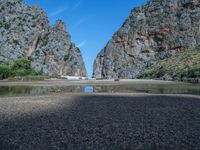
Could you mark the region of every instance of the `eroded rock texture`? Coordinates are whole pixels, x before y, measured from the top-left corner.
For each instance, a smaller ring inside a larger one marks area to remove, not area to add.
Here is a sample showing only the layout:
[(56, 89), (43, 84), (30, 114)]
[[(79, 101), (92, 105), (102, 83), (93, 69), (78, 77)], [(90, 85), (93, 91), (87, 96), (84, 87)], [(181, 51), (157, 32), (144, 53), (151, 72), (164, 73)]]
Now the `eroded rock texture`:
[(32, 65), (33, 69), (46, 75), (67, 75), (86, 76), (86, 71), (80, 50), (74, 45), (71, 41), (70, 35), (66, 31), (66, 27), (64, 23), (60, 20), (57, 21), (55, 26), (51, 27), (46, 13), (41, 9), (35, 6), (29, 6), (24, 3), (23, 0), (0, 0), (0, 53), (1, 51), (0, 59), (0, 63), (3, 63), (25, 57), (28, 57), (32, 59)]
[(136, 78), (141, 71), (147, 67), (152, 65), (157, 60), (163, 59), (200, 43), (200, 0), (151, 0), (151, 1), (139, 8), (133, 9), (130, 15), (123, 25), (114, 35), (103, 50), (99, 53), (94, 63), (94, 77), (99, 78)]

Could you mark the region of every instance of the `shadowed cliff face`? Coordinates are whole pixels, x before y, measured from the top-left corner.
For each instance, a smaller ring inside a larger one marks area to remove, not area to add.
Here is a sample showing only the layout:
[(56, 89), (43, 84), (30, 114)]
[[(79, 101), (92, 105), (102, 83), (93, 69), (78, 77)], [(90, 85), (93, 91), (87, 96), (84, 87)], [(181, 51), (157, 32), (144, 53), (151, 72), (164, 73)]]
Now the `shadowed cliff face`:
[(69, 75), (86, 76), (86, 71), (80, 50), (74, 45), (71, 41), (70, 35), (66, 32), (66, 28), (64, 24), (61, 20), (58, 20), (55, 26), (53, 27), (50, 26), (48, 18), (45, 12), (41, 9), (35, 6), (29, 6), (24, 4), (23, 0), (0, 0), (0, 53), (1, 51), (0, 60), (1, 63), (5, 63), (11, 60), (15, 60), (19, 58), (28, 57), (32, 58), (32, 67), (33, 69), (46, 75), (52, 75), (56, 74), (65, 75)]
[(94, 63), (94, 77), (99, 78), (136, 78), (139, 73), (147, 67), (152, 65), (155, 61), (169, 57), (185, 49), (190, 48), (200, 43), (200, 0), (152, 0), (140, 8), (133, 9), (129, 17), (122, 26), (114, 35), (103, 50), (99, 53)]

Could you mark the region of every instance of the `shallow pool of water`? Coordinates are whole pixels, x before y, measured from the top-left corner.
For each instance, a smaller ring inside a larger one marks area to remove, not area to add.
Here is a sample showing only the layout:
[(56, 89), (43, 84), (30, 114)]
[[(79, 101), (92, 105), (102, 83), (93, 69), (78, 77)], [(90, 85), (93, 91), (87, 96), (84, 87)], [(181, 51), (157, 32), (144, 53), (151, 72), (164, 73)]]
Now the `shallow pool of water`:
[(38, 95), (52, 93), (143, 93), (164, 94), (191, 94), (200, 95), (200, 84), (185, 84), (179, 83), (177, 84), (137, 84), (117, 85), (92, 85), (94, 86), (86, 85), (88, 86), (81, 85), (77, 86), (73, 86), (49, 87), (43, 87), (19, 86), (0, 86), (0, 96), (12, 96), (33, 95)]

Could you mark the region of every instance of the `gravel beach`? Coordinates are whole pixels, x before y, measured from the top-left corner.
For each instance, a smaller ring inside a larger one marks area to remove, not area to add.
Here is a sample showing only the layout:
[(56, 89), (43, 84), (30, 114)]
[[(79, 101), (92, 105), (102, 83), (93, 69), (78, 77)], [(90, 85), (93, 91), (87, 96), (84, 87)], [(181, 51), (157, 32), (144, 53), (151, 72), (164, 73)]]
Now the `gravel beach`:
[(119, 94), (115, 95), (94, 94), (90, 95), (82, 94), (63, 94), (61, 95), (44, 96), (20, 97), (0, 98), (0, 150), (44, 150), (87, 149), (98, 149), (121, 150), (125, 149), (142, 150), (160, 150), (165, 149), (196, 150), (200, 149), (200, 96), (168, 95), (157, 95), (143, 94), (123, 95)]

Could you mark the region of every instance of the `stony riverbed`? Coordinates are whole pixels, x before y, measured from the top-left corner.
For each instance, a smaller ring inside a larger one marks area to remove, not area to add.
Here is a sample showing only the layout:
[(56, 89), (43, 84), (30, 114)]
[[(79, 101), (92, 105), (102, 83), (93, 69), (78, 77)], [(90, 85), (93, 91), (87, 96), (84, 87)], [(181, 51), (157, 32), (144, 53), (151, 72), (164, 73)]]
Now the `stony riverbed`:
[(9, 150), (27, 150), (35, 149), (39, 150), (48, 149), (92, 149), (112, 149), (110, 150), (135, 149), (137, 150), (146, 149), (160, 150), (165, 149), (179, 149), (183, 150), (194, 149), (199, 149), (200, 145), (200, 116), (200, 96), (169, 95), (131, 94), (124, 94), (106, 95), (102, 94), (84, 95), (65, 94), (65, 95), (40, 96), (24, 97), (0, 98), (0, 149)]

